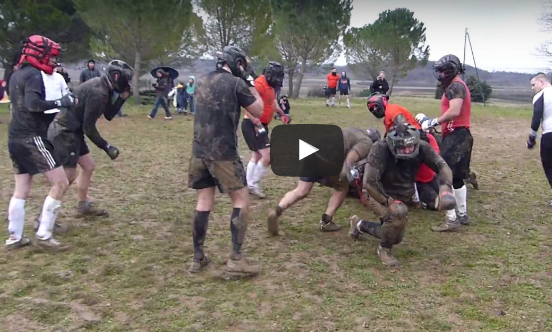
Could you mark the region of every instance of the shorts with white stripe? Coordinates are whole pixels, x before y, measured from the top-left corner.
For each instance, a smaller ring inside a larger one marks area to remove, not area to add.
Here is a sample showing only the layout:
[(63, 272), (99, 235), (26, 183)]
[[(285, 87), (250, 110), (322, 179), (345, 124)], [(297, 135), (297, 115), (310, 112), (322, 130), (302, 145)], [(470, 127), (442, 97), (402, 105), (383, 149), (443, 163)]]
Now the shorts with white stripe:
[(8, 148), (10, 157), (16, 174), (28, 174), (32, 176), (37, 174), (41, 174), (61, 166), (55, 157), (53, 145), (45, 138), (40, 137), (23, 138), (8, 138)]

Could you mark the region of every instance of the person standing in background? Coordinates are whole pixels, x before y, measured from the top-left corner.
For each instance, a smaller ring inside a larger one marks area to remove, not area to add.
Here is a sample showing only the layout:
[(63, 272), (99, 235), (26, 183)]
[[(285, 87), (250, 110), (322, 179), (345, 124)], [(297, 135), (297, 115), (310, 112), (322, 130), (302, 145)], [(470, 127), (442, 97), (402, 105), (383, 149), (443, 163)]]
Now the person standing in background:
[(380, 71), (380, 72), (376, 80), (374, 80), (370, 88), (372, 94), (374, 94), (378, 93), (386, 96), (389, 89), (389, 85), (386, 79), (385, 80), (385, 75), (384, 71)]
[(87, 68), (82, 71), (80, 75), (80, 82), (81, 84), (88, 80), (92, 78), (98, 77), (102, 77), (100, 71), (95, 68), (95, 61), (92, 59), (90, 59), (87, 64)]
[(341, 102), (342, 96), (346, 96), (347, 102), (347, 108), (350, 108), (349, 93), (351, 89), (350, 85), (350, 81), (348, 77), (346, 76), (346, 72), (342, 70), (341, 75), (341, 76), (338, 82), (338, 89), (340, 92), (339, 100), (339, 104), (341, 104)]
[(327, 94), (326, 107), (330, 107), (330, 97), (331, 99), (331, 106), (334, 107), (335, 105), (335, 97), (337, 89), (337, 87), (339, 79), (336, 68), (333, 68), (331, 72), (327, 76)]
[(194, 100), (195, 80), (195, 76), (190, 76), (190, 78), (189, 82), (186, 87), (187, 97), (188, 103), (190, 107), (190, 112), (193, 116), (195, 113), (194, 104)]

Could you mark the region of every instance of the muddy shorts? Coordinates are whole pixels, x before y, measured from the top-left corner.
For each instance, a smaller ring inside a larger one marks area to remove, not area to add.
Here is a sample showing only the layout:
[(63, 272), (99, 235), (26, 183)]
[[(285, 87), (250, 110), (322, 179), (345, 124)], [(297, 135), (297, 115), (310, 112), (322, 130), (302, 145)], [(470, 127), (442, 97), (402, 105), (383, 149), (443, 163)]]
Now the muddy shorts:
[(52, 122), (48, 131), (48, 138), (54, 146), (54, 153), (62, 166), (68, 168), (76, 168), (80, 157), (90, 153), (89, 149), (84, 139), (84, 135), (71, 132), (66, 130), (55, 122)]
[(436, 175), (431, 182), (416, 182), (416, 185), (420, 201), (423, 205), (429, 209), (434, 210), (438, 210), (438, 204), (437, 200), (439, 196), (439, 186), (438, 181)]
[(250, 151), (256, 151), (268, 148), (270, 148), (269, 129), (267, 124), (262, 124), (266, 131), (264, 134), (258, 134), (255, 127), (250, 119), (245, 118), (242, 122), (241, 127), (243, 136), (245, 141), (248, 146)]
[(192, 156), (188, 168), (188, 184), (190, 188), (198, 190), (213, 187), (217, 187), (221, 193), (230, 193), (234, 191), (239, 190), (247, 186), (245, 171), (242, 162), (238, 157), (233, 160), (227, 160), (219, 161), (209, 160)]
[(473, 142), (473, 138), (468, 128), (464, 127), (458, 127), (452, 132), (448, 133), (443, 137), (441, 149), (441, 155), (452, 171), (453, 175), (453, 179), (458, 179), (462, 180), (467, 178), (469, 174), (470, 165)]
[(38, 137), (22, 138), (8, 138), (8, 149), (10, 158), (12, 162), (15, 174), (28, 174), (31, 176), (38, 174), (42, 174), (53, 169), (60, 167), (60, 165), (54, 153), (54, 146), (48, 139), (37, 136)]

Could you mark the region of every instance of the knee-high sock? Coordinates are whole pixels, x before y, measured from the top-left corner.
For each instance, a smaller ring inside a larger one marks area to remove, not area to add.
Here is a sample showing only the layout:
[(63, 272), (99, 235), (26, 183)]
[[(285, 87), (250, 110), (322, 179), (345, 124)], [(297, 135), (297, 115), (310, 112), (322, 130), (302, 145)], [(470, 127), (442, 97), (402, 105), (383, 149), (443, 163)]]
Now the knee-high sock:
[(210, 211), (196, 211), (194, 219), (193, 232), (193, 242), (195, 254), (194, 255), (194, 260), (201, 260), (204, 256), (203, 246), (205, 239), (208, 226), (209, 217)]
[(8, 232), (14, 235), (16, 241), (19, 241), (22, 237), (24, 229), (25, 217), (25, 200), (12, 197), (9, 204), (8, 217), (9, 223), (8, 228)]
[(467, 214), (467, 188), (465, 185), (458, 189), (454, 189), (454, 192), (456, 200), (459, 215), (463, 215)]
[(45, 199), (40, 220), (40, 225), (38, 230), (36, 234), (38, 238), (47, 239), (52, 236), (52, 233), (58, 213), (58, 210), (62, 202), (53, 198), (49, 196)]
[(255, 169), (258, 163), (254, 163), (254, 162), (250, 160), (247, 166), (246, 171), (246, 180), (249, 187), (253, 186), (254, 184), (253, 178), (255, 173)]

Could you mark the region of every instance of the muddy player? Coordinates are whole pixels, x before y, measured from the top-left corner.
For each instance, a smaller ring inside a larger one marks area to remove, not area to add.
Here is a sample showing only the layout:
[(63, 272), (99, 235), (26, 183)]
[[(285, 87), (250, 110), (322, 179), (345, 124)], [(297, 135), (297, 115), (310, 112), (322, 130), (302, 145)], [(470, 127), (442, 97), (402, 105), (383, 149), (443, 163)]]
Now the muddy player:
[[(96, 123), (102, 115), (109, 121), (113, 119), (130, 95), (130, 86), (133, 74), (131, 67), (121, 60), (113, 60), (108, 65), (105, 76), (90, 79), (75, 88), (74, 92), (79, 102), (76, 106), (61, 110), (48, 128), (48, 139), (54, 144), (56, 157), (64, 168), (70, 183), (77, 180), (78, 200), (77, 210), (79, 216), (108, 216), (108, 211), (96, 208), (88, 199), (88, 192), (91, 180), (95, 167), (95, 162), (85, 141), (85, 136), (113, 160), (119, 156), (119, 150), (104, 139), (97, 130)], [(77, 179), (77, 164), (82, 168)]]
[(436, 173), (439, 181), (439, 208), (449, 210), (454, 208), (455, 202), (452, 192), (452, 176), (451, 171), (444, 160), (439, 156), (429, 144), (424, 141), (420, 140), (420, 133), (413, 125), (397, 121), (395, 125), (384, 139), (374, 144), (369, 154), (364, 175), (363, 187), (369, 194), (371, 208), (380, 219), (379, 223), (361, 220), (356, 216), (350, 217), (350, 236), (359, 240), (364, 232), (381, 240), (377, 254), (382, 263), (389, 266), (398, 265), (398, 260), (392, 255), (391, 250), (393, 246), (401, 243), (408, 220), (408, 211), (407, 204), (413, 203), (415, 177), (421, 165), (426, 164)]
[(268, 230), (270, 234), (274, 236), (278, 235), (278, 231), (279, 225), (278, 220), (284, 211), (302, 199), (308, 196), (315, 183), (319, 183), (323, 186), (333, 188), (333, 194), (328, 203), (327, 208), (320, 221), (320, 230), (326, 232), (338, 231), (342, 227), (333, 221), (333, 216), (341, 205), (347, 195), (349, 188), (348, 179), (351, 168), (351, 165), (367, 157), (372, 145), (372, 140), (367, 130), (356, 128), (343, 128), (345, 162), (341, 172), (338, 176), (322, 178), (310, 177), (301, 177), (295, 189), (285, 194), (277, 206), (270, 210), (268, 217)]
[(18, 70), (14, 72), (10, 79), (9, 88), (9, 93), (12, 105), (12, 118), (9, 125), (8, 142), (9, 154), (13, 164), (15, 175), (15, 189), (9, 204), (8, 217), (9, 223), (8, 227), (9, 237), (5, 243), (6, 249), (14, 249), (22, 247), (31, 243), (28, 238), (23, 237), (25, 218), (25, 203), (30, 194), (34, 175), (43, 173), (50, 183), (51, 188), (44, 202), (39, 227), (36, 232), (34, 244), (39, 247), (57, 251), (69, 249), (69, 246), (63, 244), (53, 237), (54, 227), (63, 196), (69, 184), (66, 174), (55, 156), (53, 145), (47, 138), (47, 129), (56, 114), (49, 114), (44, 112), (56, 108), (73, 106), (75, 102), (74, 96), (69, 93), (56, 100), (49, 101), (45, 100), (45, 88), (41, 72), (51, 75), (57, 63), (57, 58), (60, 54), (60, 48), (58, 44), (43, 36), (33, 35), (23, 42)]
[(252, 116), (246, 111), (241, 126), (243, 136), (252, 154), (246, 169), (246, 179), (251, 194), (260, 198), (266, 197), (261, 188), (261, 180), (265, 176), (267, 169), (271, 162), (270, 157), (270, 152), (269, 125), (273, 118), (274, 113), (279, 114), (282, 122), (287, 125), (290, 121), (290, 117), (283, 112), (276, 100), (275, 88), (280, 86), (284, 78), (284, 68), (277, 62), (271, 61), (263, 71), (263, 74), (256, 78), (254, 82), (257, 91), (263, 100), (264, 108), (262, 116), (258, 119)]
[(441, 125), (443, 138), (441, 149), (441, 154), (453, 173), (453, 184), (458, 212), (455, 216), (449, 215), (444, 223), (437, 227), (433, 227), (434, 231), (442, 232), (456, 229), (461, 225), (470, 224), (467, 212), (467, 190), (464, 180), (468, 178), (473, 142), (473, 138), (470, 131), (471, 123), (471, 98), (469, 90), (461, 76), (464, 70), (459, 59), (453, 55), (445, 55), (434, 64), (435, 73), (438, 80), (444, 88), (444, 93), (441, 100), (441, 115), (437, 118), (430, 118), (421, 113), (416, 116), (425, 132), (435, 126)]
[(205, 75), (196, 81), (195, 100), (194, 136), (192, 146), (192, 154), (188, 169), (188, 180), (190, 188), (197, 190), (197, 203), (193, 226), (194, 259), (188, 271), (196, 274), (211, 261), (204, 251), (203, 245), (206, 235), (210, 211), (214, 209), (215, 188), (218, 187), (219, 192), (229, 194), (233, 207), (230, 219), (230, 226), (232, 237), (232, 250), (224, 271), (229, 277), (244, 277), (253, 276), (259, 273), (259, 266), (246, 259), (241, 250), (249, 220), (249, 197), (244, 168), (238, 152), (238, 143), (236, 132), (240, 118), (241, 106), (253, 117), (258, 118), (262, 115), (264, 104), (254, 86), (253, 78), (255, 75), (246, 55), (241, 49), (233, 46), (227, 46), (218, 54), (217, 69)]

